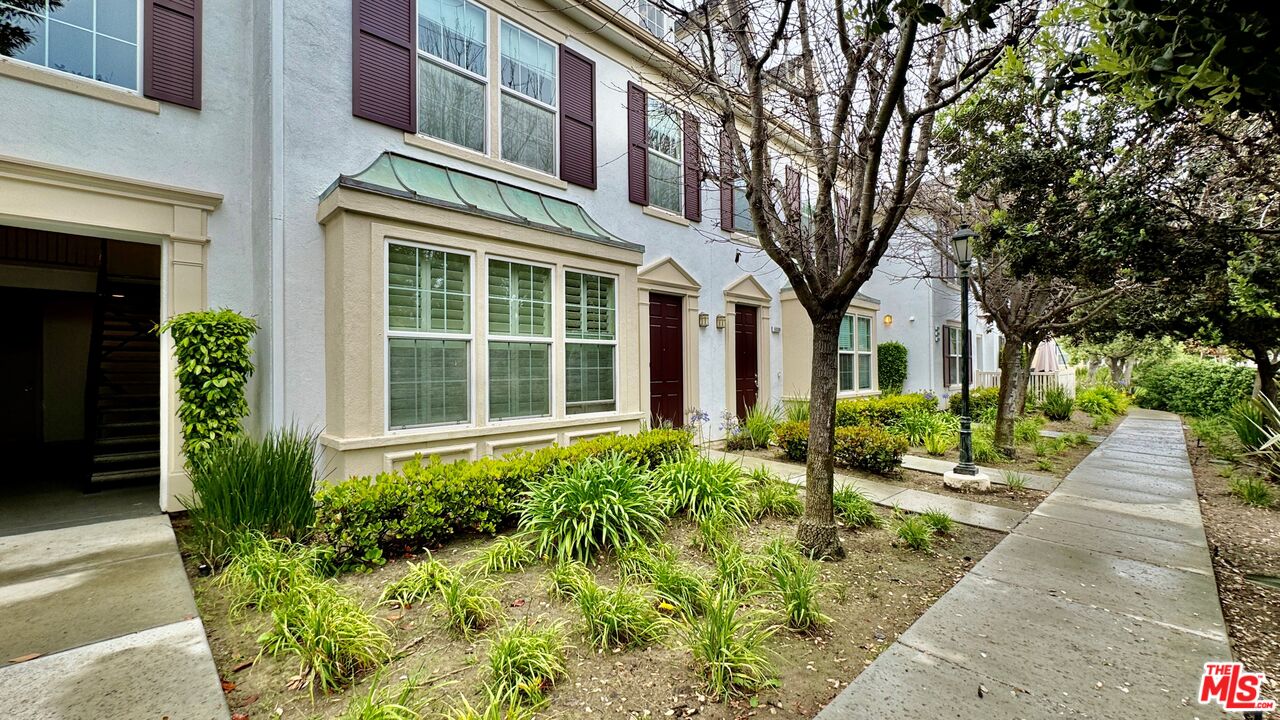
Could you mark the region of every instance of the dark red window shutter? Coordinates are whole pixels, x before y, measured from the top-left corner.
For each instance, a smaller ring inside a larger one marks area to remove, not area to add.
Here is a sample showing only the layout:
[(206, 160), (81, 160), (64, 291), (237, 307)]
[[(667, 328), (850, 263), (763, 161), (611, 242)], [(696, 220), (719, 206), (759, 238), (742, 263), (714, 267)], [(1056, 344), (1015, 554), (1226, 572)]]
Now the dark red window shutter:
[(353, 13), (352, 62), (353, 75), (352, 96), (353, 115), (409, 132), (416, 132), (415, 32), (416, 16), (414, 0), (352, 0)]
[(951, 385), (952, 381), (950, 369), (951, 343), (950, 332), (950, 328), (944, 325), (941, 329), (942, 333), (943, 380), (943, 386), (947, 387)]
[(684, 191), (684, 218), (694, 222), (700, 222), (702, 218), (701, 195), (702, 167), (701, 145), (699, 135), (699, 122), (691, 113), (686, 111), (683, 117)]
[(792, 220), (799, 223), (801, 207), (800, 173), (793, 167), (787, 166), (785, 172), (785, 181), (784, 192), (786, 207), (786, 211)]
[(197, 109), (201, 108), (202, 12), (202, 0), (144, 0), (143, 75), (143, 94), (147, 97)]
[(647, 138), (647, 92), (635, 83), (627, 82), (627, 102), (628, 168), (629, 198), (631, 202), (643, 205), (648, 205), (648, 189), (647, 185), (648, 167)]
[(561, 44), (560, 56), (560, 177), (567, 182), (593, 189), (597, 188), (596, 167), (596, 148), (594, 102), (595, 68), (594, 62)]
[(731, 137), (726, 129), (721, 133), (720, 140), (720, 225), (723, 230), (733, 231), (735, 227), (734, 216), (735, 212), (734, 203), (734, 163)]

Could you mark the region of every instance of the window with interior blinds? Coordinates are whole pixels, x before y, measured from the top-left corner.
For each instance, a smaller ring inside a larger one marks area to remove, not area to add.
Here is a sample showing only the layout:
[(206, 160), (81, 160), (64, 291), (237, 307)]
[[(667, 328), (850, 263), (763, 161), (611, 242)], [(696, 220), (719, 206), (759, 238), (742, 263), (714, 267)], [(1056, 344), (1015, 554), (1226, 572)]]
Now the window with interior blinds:
[(489, 372), (489, 417), (494, 420), (550, 415), (551, 381), (551, 273), (549, 268), (490, 259), (488, 277), (488, 331), (491, 339), (488, 344)]
[(518, 335), (551, 337), (551, 274), (549, 268), (533, 266), (491, 259), (489, 270), (488, 300), (489, 304), (488, 325), (490, 335)]
[(571, 414), (605, 412), (615, 410), (616, 310), (615, 282), (613, 278), (568, 270), (565, 274), (565, 310), (566, 356), (566, 413)]

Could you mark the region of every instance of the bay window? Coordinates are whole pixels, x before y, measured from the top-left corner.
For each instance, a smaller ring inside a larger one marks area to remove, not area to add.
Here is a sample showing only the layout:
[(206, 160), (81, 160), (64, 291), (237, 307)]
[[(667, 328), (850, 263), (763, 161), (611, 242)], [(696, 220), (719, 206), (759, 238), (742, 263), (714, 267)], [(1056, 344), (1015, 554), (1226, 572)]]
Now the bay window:
[(25, 2), (17, 4), (0, 0), (0, 32), (8, 36), (0, 45), (0, 52), (13, 58), (131, 90), (139, 90), (139, 0), (78, 0), (74, 2)]
[(419, 4), (418, 29), (418, 103), (418, 133), (481, 152), (485, 151), (488, 94), (487, 41), (487, 10), (467, 0), (421, 0)]
[(551, 411), (551, 336), (552, 296), (550, 268), (494, 259), (489, 262), (488, 289), (489, 377), (489, 418), (498, 420), (512, 418), (547, 416)]
[(555, 147), (557, 107), (556, 47), (514, 24), (504, 20), (501, 24), (501, 158), (551, 175), (555, 170)]
[(838, 388), (840, 392), (867, 391), (873, 390), (872, 317), (863, 315), (847, 315), (842, 319), (838, 341)]
[(616, 409), (615, 385), (616, 337), (616, 291), (614, 278), (574, 271), (565, 271), (566, 397), (566, 413), (571, 414), (606, 412)]
[(682, 153), (683, 147), (681, 115), (664, 102), (649, 96), (647, 101), (648, 167), (648, 195), (650, 204), (676, 213), (682, 213), (683, 187)]
[(387, 282), (387, 335), (388, 425), (392, 429), (465, 422), (470, 421), (471, 313), (471, 259), (469, 255), (392, 243), (388, 249)]

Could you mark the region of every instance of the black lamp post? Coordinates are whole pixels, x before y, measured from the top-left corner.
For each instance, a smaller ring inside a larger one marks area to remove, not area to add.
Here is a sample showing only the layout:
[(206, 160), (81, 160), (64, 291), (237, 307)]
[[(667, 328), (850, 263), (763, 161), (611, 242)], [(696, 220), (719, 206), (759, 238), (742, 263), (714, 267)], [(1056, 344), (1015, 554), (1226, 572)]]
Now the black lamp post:
[(970, 366), (968, 282), (972, 248), (971, 241), (979, 235), (967, 226), (962, 226), (951, 236), (959, 272), (961, 329), (961, 387), (962, 398), (960, 422), (959, 462), (952, 471), (956, 474), (974, 476), (978, 475), (978, 469), (972, 460), (972, 442), (970, 408)]

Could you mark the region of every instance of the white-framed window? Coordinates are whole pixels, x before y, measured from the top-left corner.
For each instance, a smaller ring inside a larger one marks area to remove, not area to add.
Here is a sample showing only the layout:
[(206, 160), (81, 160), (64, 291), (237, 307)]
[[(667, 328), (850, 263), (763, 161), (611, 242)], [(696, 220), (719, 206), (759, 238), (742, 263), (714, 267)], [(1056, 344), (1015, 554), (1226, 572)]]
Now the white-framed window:
[(552, 406), (552, 326), (553, 304), (552, 268), (495, 258), (488, 261), (488, 346), (489, 392), (488, 413), (491, 420), (550, 416)]
[(959, 385), (961, 381), (961, 366), (964, 343), (960, 327), (947, 325), (943, 328), (947, 335), (947, 339), (944, 360), (947, 364), (947, 376), (951, 386)]
[(0, 31), (7, 37), (0, 44), (0, 52), (16, 59), (134, 91), (140, 89), (140, 0), (72, 0), (67, 2), (30, 0), (17, 4), (0, 0)]
[(418, 133), (479, 152), (486, 152), (488, 105), (488, 11), (469, 0), (418, 0)]
[(861, 315), (847, 315), (842, 319), (838, 342), (838, 389), (842, 392), (865, 391), (874, 390), (873, 373), (873, 324), (871, 316)]
[(387, 423), (391, 430), (446, 424), (463, 424), (471, 421), (472, 307), (472, 257), (468, 254), (396, 242), (387, 246)]
[(567, 269), (564, 274), (566, 357), (566, 414), (613, 412), (616, 408), (617, 310), (615, 277)]
[(554, 175), (556, 162), (558, 62), (556, 46), (505, 19), (501, 23), (500, 49), (501, 65), (501, 159)]
[(733, 193), (733, 211), (734, 223), (733, 227), (735, 231), (754, 236), (756, 231), (746, 194), (746, 180), (738, 177), (734, 180)]
[(648, 163), (648, 192), (650, 204), (677, 213), (682, 213), (683, 189), (682, 153), (683, 149), (682, 116), (669, 105), (649, 95), (647, 103)]
[(667, 15), (657, 4), (646, 0), (637, 0), (637, 12), (641, 26), (655, 36), (661, 38), (665, 37), (669, 24)]

